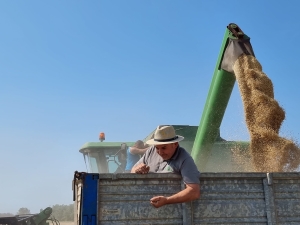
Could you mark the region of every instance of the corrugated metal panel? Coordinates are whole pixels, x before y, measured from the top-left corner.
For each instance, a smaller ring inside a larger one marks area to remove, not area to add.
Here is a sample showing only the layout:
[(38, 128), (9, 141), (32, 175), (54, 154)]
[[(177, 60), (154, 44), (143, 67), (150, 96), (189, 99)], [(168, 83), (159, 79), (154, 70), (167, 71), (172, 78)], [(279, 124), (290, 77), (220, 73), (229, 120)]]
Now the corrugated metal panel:
[(285, 176), (285, 174), (282, 173), (278, 174), (273, 174), (273, 180), (272, 187), (273, 185), (275, 204), (276, 210), (277, 224), (281, 225), (294, 224), (300, 224), (300, 178), (299, 173), (295, 173), (288, 175), (290, 176)]
[(228, 174), (204, 174), (201, 179), (201, 198), (198, 200), (193, 202), (193, 206), (194, 224), (251, 224), (267, 224), (268, 221), (265, 208), (266, 205), (265, 200), (263, 182), (261, 174), (257, 174), (257, 176), (252, 176), (255, 174), (234, 174), (237, 176), (228, 176)]
[[(115, 225), (136, 224), (144, 225), (163, 224), (182, 224), (186, 225), (209, 224), (213, 224), (217, 225), (224, 224), (263, 225), (261, 224), (275, 225), (300, 224), (300, 173), (276, 173), (272, 174), (258, 173), (205, 173), (201, 175), (201, 195), (200, 199), (189, 203), (168, 205), (162, 207), (158, 209), (152, 207), (149, 201), (153, 196), (162, 195), (168, 196), (178, 192), (184, 188), (180, 176), (173, 174), (149, 174), (145, 175), (131, 174), (99, 174), (97, 194), (97, 224), (102, 224), (106, 225), (111, 224)], [(82, 188), (84, 193), (85, 187)]]
[(111, 224), (159, 224), (182, 225), (183, 212), (182, 205), (178, 204), (171, 205), (157, 209), (150, 205), (150, 199), (154, 196), (161, 195), (168, 196), (178, 192), (181, 190), (181, 181), (180, 177), (170, 174), (161, 179), (157, 179), (157, 176), (139, 175), (132, 174), (131, 178), (125, 178), (129, 175), (117, 174), (119, 175), (118, 179), (105, 179), (100, 176), (98, 191), (98, 217), (100, 224), (108, 225)]

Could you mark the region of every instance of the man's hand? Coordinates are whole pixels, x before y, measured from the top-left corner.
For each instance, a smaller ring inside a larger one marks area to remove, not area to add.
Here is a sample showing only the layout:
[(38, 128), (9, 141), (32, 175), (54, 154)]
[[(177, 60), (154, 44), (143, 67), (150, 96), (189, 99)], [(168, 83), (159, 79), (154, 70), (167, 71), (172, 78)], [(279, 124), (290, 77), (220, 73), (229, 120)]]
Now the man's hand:
[(173, 195), (168, 197), (160, 196), (156, 196), (150, 199), (150, 204), (155, 207), (158, 208), (164, 205), (168, 204), (181, 203), (190, 201), (198, 199), (200, 196), (200, 188), (199, 184), (186, 184), (186, 188), (183, 190)]
[(133, 173), (142, 174), (147, 174), (149, 172), (150, 168), (150, 167), (144, 164), (141, 164), (137, 165), (137, 166), (133, 168), (131, 172)]
[(150, 204), (156, 208), (158, 208), (162, 206), (167, 204), (167, 198), (163, 196), (156, 196), (150, 199)]

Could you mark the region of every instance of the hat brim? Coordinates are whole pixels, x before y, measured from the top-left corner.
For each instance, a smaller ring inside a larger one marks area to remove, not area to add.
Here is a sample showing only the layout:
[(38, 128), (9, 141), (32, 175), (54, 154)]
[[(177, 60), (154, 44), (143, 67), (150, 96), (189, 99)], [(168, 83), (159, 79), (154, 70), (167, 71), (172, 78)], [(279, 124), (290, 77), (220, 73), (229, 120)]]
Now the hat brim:
[(184, 138), (185, 137), (177, 135), (177, 139), (170, 141), (162, 142), (164, 141), (156, 141), (153, 139), (149, 139), (151, 140), (146, 141), (146, 144), (153, 145), (160, 145), (173, 143), (182, 141)]

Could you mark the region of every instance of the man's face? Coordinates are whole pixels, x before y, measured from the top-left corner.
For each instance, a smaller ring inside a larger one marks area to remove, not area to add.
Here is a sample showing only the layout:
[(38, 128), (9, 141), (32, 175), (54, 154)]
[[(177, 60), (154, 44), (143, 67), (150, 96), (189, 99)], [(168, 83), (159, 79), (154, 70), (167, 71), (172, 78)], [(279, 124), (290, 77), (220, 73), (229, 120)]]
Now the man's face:
[(156, 151), (164, 160), (167, 160), (171, 158), (175, 152), (176, 149), (178, 145), (178, 142), (175, 143), (159, 145), (155, 145)]

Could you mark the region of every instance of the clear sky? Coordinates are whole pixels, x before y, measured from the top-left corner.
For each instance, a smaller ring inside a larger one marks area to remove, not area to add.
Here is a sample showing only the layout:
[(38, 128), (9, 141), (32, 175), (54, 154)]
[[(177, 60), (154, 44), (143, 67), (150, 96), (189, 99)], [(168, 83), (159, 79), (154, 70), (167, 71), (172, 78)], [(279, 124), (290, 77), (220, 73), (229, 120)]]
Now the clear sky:
[[(282, 136), (296, 140), (300, 138), (299, 99), (300, 95), (298, 67), (300, 63), (299, 52), (300, 25), (299, 0), (282, 1), (198, 0), (183, 1), (171, 0), (141, 0), (39, 1), (29, 1), (0, 1), (0, 149), (1, 153), (0, 174), (0, 213), (16, 213), (19, 208), (28, 207), (35, 214), (39, 209), (58, 204), (72, 204), (72, 181), (74, 170), (86, 171), (83, 157), (78, 151), (83, 144), (90, 141), (98, 141), (98, 132), (106, 132), (106, 141), (133, 141), (145, 137), (160, 124), (193, 125), (199, 124), (226, 27), (231, 22), (238, 24), (249, 37), (257, 58), (274, 85), (275, 98), (286, 111), (286, 117), (281, 130)], [(221, 127), (221, 136), (228, 140), (250, 140), (244, 120), (243, 109), (239, 92), (235, 84)]]

